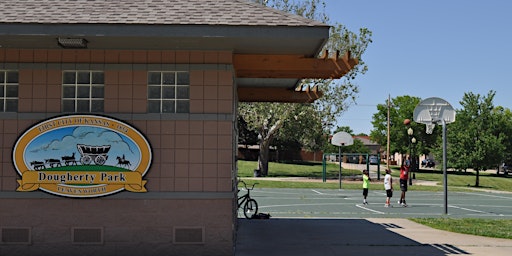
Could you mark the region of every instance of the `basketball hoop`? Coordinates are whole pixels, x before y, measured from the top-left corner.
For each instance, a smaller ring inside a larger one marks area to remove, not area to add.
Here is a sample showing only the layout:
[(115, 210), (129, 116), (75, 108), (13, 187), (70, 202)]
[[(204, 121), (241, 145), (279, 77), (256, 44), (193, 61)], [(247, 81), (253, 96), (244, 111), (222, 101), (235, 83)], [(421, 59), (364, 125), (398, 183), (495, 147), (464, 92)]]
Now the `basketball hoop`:
[(436, 123), (443, 121), (447, 124), (455, 121), (455, 111), (449, 103), (443, 99), (435, 97), (431, 97), (424, 100), (419, 103), (414, 110), (413, 117), (414, 121), (418, 123), (426, 124), (426, 134), (432, 134)]
[(426, 133), (428, 134), (432, 134), (433, 132), (434, 126), (435, 128), (435, 123), (427, 123), (426, 126)]
[(440, 98), (432, 97), (433, 98), (428, 98), (422, 101), (416, 106), (414, 110), (413, 117), (415, 122), (420, 123), (426, 124), (426, 133), (431, 135), (436, 124), (440, 122), (442, 125), (443, 147), (443, 172), (444, 176), (443, 180), (444, 186), (444, 210), (445, 214), (448, 214), (448, 191), (447, 164), (447, 153), (446, 124), (454, 122), (456, 113), (452, 106), (446, 101)]

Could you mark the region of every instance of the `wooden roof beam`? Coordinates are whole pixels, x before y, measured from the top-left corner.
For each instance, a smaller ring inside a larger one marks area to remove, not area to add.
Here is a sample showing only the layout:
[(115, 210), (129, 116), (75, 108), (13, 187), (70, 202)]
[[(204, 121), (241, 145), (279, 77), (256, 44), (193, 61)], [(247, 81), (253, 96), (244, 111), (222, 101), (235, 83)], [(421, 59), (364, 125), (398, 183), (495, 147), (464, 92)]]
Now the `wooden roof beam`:
[(239, 87), (237, 93), (238, 91), (238, 98), (240, 102), (273, 102), (296, 103), (311, 103), (321, 97), (322, 93), (315, 88), (312, 90), (300, 91), (292, 90), (284, 88), (272, 88), (250, 87)]
[(321, 58), (310, 58), (299, 55), (267, 55), (245, 54), (235, 54), (233, 62), (237, 77), (246, 78), (294, 78), (303, 79), (307, 78), (328, 79), (336, 79), (340, 78), (351, 70), (359, 61), (350, 57), (350, 52), (345, 53), (340, 59), (339, 51), (332, 57), (328, 57), (328, 53), (326, 50)]

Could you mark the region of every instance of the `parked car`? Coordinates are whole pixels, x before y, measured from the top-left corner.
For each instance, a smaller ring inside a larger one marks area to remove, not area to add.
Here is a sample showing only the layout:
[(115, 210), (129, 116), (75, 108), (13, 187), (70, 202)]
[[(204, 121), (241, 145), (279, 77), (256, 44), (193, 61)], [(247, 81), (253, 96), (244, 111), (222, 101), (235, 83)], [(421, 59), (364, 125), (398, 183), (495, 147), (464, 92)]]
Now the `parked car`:
[(423, 161), (422, 159), (421, 166), (422, 168), (426, 167), (433, 168), (435, 167), (435, 162), (431, 159), (424, 159)]
[(379, 160), (377, 156), (371, 155), (373, 156), (369, 156), (369, 164), (373, 165), (377, 165), (379, 164)]

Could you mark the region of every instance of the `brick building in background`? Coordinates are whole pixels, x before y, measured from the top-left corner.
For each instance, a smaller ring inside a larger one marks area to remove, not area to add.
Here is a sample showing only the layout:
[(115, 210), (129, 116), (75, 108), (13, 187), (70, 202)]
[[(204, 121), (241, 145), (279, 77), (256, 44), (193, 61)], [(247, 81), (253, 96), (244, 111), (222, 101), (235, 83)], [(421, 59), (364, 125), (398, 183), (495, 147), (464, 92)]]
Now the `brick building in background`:
[(231, 255), (235, 244), (237, 219), (236, 206), (237, 103), (243, 101), (310, 102), (318, 97), (318, 92), (294, 90), (302, 78), (339, 78), (357, 63), (347, 55), (336, 58), (316, 58), (329, 36), (329, 25), (281, 12), (242, 0), (201, 1), (193, 0), (96, 1), (24, 0), (3, 2), (0, 12), (0, 86), (2, 90), (0, 116), (0, 255)]

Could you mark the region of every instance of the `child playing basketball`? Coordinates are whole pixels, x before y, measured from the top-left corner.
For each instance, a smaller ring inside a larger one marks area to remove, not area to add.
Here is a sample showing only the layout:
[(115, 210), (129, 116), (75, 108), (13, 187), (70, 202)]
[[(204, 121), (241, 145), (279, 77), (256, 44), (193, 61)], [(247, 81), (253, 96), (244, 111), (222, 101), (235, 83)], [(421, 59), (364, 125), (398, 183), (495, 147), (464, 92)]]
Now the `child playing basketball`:
[(390, 207), (390, 201), (393, 194), (393, 188), (392, 181), (391, 170), (390, 169), (386, 169), (386, 174), (384, 178), (384, 186), (386, 193), (387, 199), (386, 197), (385, 207)]
[(363, 204), (369, 204), (367, 203), (367, 199), (369, 184), (370, 179), (369, 177), (369, 173), (367, 169), (363, 170)]

